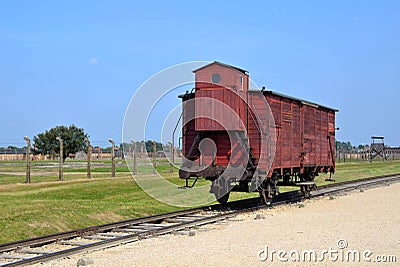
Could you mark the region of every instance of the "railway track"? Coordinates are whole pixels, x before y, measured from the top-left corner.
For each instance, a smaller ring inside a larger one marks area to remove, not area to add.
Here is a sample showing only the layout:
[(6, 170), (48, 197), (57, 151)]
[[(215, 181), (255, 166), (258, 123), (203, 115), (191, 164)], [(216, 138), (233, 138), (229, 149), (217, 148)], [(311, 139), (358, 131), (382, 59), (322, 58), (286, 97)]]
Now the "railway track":
[[(134, 219), (55, 234), (39, 237), (29, 239), (0, 245), (0, 266), (24, 266), (56, 259), (83, 252), (106, 248), (164, 234), (185, 231), (191, 233), (190, 229), (204, 225), (234, 218), (237, 214), (248, 211), (253, 211), (265, 207), (260, 202), (259, 198), (248, 199), (230, 202), (224, 206), (218, 204), (206, 207), (196, 208), (180, 211)], [(391, 183), (400, 179), (400, 174), (396, 174), (338, 183), (321, 186), (316, 190), (311, 192), (311, 197), (317, 197), (332, 194), (341, 193), (359, 188), (372, 187), (386, 183)], [(297, 191), (293, 191), (280, 194), (270, 205), (278, 205), (302, 200), (301, 194)]]

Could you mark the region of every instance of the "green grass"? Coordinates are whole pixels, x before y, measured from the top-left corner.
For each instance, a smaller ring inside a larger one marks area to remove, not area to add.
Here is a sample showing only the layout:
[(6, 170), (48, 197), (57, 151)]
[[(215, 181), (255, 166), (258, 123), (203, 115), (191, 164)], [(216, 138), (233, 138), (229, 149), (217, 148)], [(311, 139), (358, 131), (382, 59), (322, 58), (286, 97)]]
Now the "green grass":
[[(93, 167), (91, 168), (91, 172), (111, 172), (112, 169), (111, 166), (109, 167)], [(66, 168), (65, 167), (64, 172), (81, 172), (79, 173), (85, 172), (85, 174), (87, 170), (85, 166), (84, 168)], [(124, 166), (120, 166), (122, 167), (116, 167), (116, 172), (129, 172), (129, 171), (128, 167)]]
[[(32, 170), (32, 184), (24, 184), (25, 179), (24, 170), (17, 167), (15, 169), (0, 165), (0, 244), (26, 238), (95, 225), (131, 218), (172, 211), (180, 209), (155, 200), (142, 191), (127, 171), (127, 167), (117, 167), (117, 178), (111, 178), (111, 167), (94, 167), (92, 171), (93, 179), (86, 179), (86, 168), (68, 168), (64, 174), (64, 181), (59, 182), (57, 168)], [(342, 163), (337, 165), (337, 170), (333, 177), (337, 182), (392, 173), (400, 173), (400, 161), (391, 161), (387, 162), (372, 162)], [(158, 165), (157, 170), (169, 181), (175, 184), (184, 185), (184, 180), (178, 178), (177, 172), (169, 173), (169, 166), (166, 162)], [(257, 196), (257, 193), (246, 193), (232, 192), (230, 200), (233, 200)], [(324, 180), (330, 176), (324, 174), (316, 178), (317, 184), (331, 183)], [(146, 172), (150, 170), (149, 166), (141, 166), (137, 171)], [(198, 181), (198, 186), (209, 185), (208, 181), (202, 179)], [(282, 191), (292, 189), (282, 187)]]
[[(337, 182), (339, 182), (351, 180), (376, 176), (396, 173), (400, 173), (400, 161), (386, 161), (388, 162), (377, 161), (371, 162), (363, 162), (341, 163), (337, 164), (336, 173), (331, 177)], [(329, 174), (322, 174), (315, 179), (318, 185), (329, 183), (324, 180), (329, 178)]]
[[(40, 173), (32, 171), (31, 178), (31, 184), (58, 181), (58, 170), (50, 170), (52, 171), (40, 172)], [(24, 184), (26, 180), (25, 172), (21, 173), (20, 172), (13, 174), (9, 173), (5, 174), (0, 172), (0, 185), (13, 184)], [(86, 171), (84, 174), (81, 172), (64, 172), (63, 176), (63, 180), (66, 181), (87, 179), (86, 176)], [(111, 170), (108, 172), (95, 172), (91, 174), (92, 179), (105, 178), (111, 178)], [(117, 171), (116, 176), (119, 177), (129, 175), (126, 173), (120, 172), (119, 174)]]
[(142, 191), (130, 177), (121, 177), (121, 178), (93, 180), (89, 181), (69, 181), (31, 184), (7, 185), (0, 187), (0, 212), (1, 216), (0, 221), (0, 243), (52, 233), (131, 218), (172, 211), (179, 209), (154, 200)]

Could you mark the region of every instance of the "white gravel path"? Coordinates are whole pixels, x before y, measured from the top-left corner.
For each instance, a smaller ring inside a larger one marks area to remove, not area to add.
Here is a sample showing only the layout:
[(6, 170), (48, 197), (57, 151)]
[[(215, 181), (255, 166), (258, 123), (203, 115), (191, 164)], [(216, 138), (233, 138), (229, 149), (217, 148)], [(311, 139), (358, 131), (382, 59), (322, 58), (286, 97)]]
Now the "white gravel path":
[[(238, 216), (239, 221), (233, 221), (221, 224), (207, 225), (208, 231), (196, 231), (196, 236), (178, 235), (167, 235), (105, 250), (84, 254), (95, 261), (95, 266), (251, 266), (270, 266), (285, 265), (308, 266), (312, 264), (320, 266), (399, 266), (400, 258), (400, 183), (366, 190), (363, 192), (355, 191), (344, 196), (338, 196), (331, 200), (327, 197), (303, 202), (304, 208), (297, 204), (289, 205)], [(84, 255), (77, 255), (70, 258), (51, 262), (36, 266), (76, 266), (78, 260)], [(287, 251), (286, 255), (281, 254), (281, 259), (287, 259), (288, 263), (282, 263), (277, 254), (273, 254), (273, 261), (269, 258), (265, 261), (259, 260), (267, 254), (259, 252), (265, 250), (267, 246), (269, 257), (272, 250), (281, 251)], [(398, 263), (376, 263), (377, 255), (387, 256), (395, 255)], [(306, 251), (312, 250), (316, 252), (317, 262), (302, 261), (301, 258)], [(361, 257), (360, 262), (346, 261), (346, 254), (350, 251), (358, 251)], [(328, 254), (324, 254), (324, 260), (320, 262), (324, 250), (331, 250), (332, 261)], [(264, 213), (267, 218), (259, 220), (253, 220), (260, 213)], [(347, 248), (340, 249), (337, 244), (340, 239), (344, 240), (339, 245), (347, 244)], [(363, 254), (367, 250), (366, 258), (372, 262), (364, 261)], [(299, 254), (300, 261), (294, 261)], [(338, 260), (334, 261), (337, 255)]]

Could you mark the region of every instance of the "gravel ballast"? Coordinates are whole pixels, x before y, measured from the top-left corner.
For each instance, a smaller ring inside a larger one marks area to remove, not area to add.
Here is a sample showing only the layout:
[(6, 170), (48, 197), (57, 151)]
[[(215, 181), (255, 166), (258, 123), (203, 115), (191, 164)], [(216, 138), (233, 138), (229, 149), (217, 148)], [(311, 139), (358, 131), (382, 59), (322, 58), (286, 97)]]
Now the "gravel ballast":
[[(76, 266), (79, 259), (86, 256), (94, 260), (94, 266), (260, 266), (272, 266), (294, 264), (298, 266), (309, 266), (311, 262), (320, 266), (396, 266), (400, 260), (400, 182), (389, 186), (367, 189), (362, 192), (355, 190), (347, 194), (333, 198), (325, 197), (305, 201), (301, 209), (297, 204), (287, 205), (240, 215), (234, 220), (218, 224), (207, 225), (202, 229), (197, 229), (193, 235), (167, 235), (119, 246), (101, 251), (96, 251), (38, 265), (36, 266)], [(396, 263), (377, 263), (384, 260), (398, 261)], [(311, 253), (315, 252), (315, 260)], [(357, 253), (361, 258), (357, 261)]]

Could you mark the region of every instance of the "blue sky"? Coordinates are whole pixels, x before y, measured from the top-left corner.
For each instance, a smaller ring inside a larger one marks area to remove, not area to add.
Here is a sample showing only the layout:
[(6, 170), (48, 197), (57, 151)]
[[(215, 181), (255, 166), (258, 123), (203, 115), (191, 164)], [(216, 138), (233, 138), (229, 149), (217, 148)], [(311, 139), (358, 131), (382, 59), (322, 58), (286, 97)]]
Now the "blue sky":
[(85, 129), (95, 144), (108, 145), (108, 137), (120, 142), (125, 110), (136, 89), (150, 76), (167, 67), (187, 61), (219, 61), (247, 69), (255, 82), (275, 91), (334, 107), (340, 110), (337, 116), (338, 140), (350, 141), (354, 144), (369, 143), (371, 135), (384, 135), (387, 143), (393, 146), (400, 146), (400, 125), (398, 100), (400, 95), (400, 1), (324, 1), (166, 1), (161, 3), (150, 1), (0, 1), (0, 119), (0, 146), (25, 144), (22, 138), (25, 134), (31, 137), (54, 126), (74, 124)]

